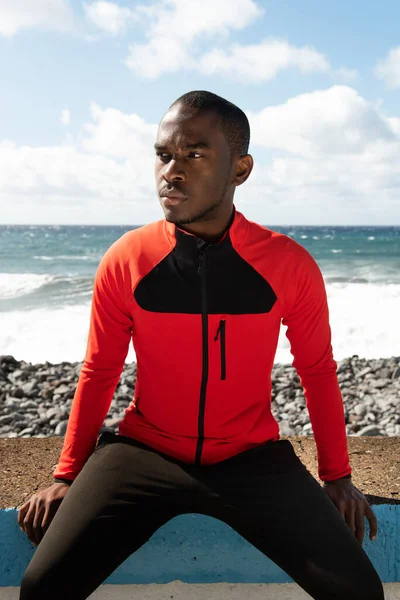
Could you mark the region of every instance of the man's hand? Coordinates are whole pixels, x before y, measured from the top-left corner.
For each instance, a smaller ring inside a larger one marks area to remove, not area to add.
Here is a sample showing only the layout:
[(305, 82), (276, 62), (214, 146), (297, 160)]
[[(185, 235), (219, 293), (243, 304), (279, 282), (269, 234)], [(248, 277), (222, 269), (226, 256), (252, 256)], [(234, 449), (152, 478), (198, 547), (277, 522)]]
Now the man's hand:
[(327, 493), (356, 537), (361, 545), (364, 537), (364, 516), (368, 519), (370, 527), (370, 539), (375, 540), (377, 532), (377, 519), (369, 504), (363, 494), (355, 487), (350, 479), (338, 479), (337, 481), (324, 483), (324, 488)]
[(54, 483), (53, 485), (35, 494), (19, 508), (18, 517), (18, 523), (22, 531), (26, 533), (31, 542), (35, 545), (38, 545), (46, 532), (70, 486), (62, 483)]

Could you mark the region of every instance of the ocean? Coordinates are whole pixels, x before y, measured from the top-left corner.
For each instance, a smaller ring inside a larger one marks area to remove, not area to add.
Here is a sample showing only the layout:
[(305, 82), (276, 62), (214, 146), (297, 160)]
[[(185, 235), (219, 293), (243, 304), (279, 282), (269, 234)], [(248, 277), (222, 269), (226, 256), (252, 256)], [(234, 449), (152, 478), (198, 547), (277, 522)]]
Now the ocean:
[[(96, 269), (107, 248), (127, 231), (137, 226), (8, 226), (0, 226), (0, 354), (11, 354), (18, 360), (36, 363), (48, 361), (52, 363), (82, 361), (86, 348), (93, 281)], [(305, 247), (316, 259), (324, 276), (328, 297), (334, 356), (337, 361), (356, 354), (361, 358), (384, 358), (400, 355), (400, 227), (371, 227), (297, 226), (287, 227), (268, 225), (271, 229), (287, 234)], [(282, 326), (276, 358), (277, 363), (291, 363), (293, 358)], [(126, 361), (136, 360), (131, 346)]]

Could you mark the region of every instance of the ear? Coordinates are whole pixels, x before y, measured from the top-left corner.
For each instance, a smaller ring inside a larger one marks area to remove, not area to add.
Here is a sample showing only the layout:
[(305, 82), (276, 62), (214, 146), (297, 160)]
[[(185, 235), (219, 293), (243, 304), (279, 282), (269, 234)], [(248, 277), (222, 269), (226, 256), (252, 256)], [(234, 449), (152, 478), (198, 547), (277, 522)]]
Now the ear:
[(247, 180), (251, 173), (253, 168), (254, 163), (253, 158), (250, 154), (242, 156), (237, 159), (236, 166), (234, 174), (234, 179), (233, 183), (236, 187), (242, 184)]

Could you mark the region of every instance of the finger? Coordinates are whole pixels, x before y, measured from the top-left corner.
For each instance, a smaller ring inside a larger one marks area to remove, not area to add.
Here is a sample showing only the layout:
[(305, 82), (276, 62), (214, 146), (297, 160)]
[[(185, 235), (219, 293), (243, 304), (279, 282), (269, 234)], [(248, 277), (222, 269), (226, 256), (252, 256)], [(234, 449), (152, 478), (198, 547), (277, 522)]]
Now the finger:
[(365, 524), (364, 523), (364, 507), (357, 509), (355, 517), (356, 531), (356, 537), (360, 544), (362, 544), (364, 537)]
[(368, 503), (365, 512), (366, 516), (369, 522), (370, 530), (370, 536), (369, 536), (372, 541), (376, 539), (378, 528), (377, 520), (375, 515), (369, 504)]
[(30, 500), (26, 502), (19, 508), (17, 520), (18, 520), (18, 524), (22, 531), (25, 531), (24, 520), (25, 516), (28, 511), (30, 507)]
[(355, 508), (353, 504), (351, 503), (347, 511), (346, 512), (345, 520), (354, 535), (355, 535), (356, 531), (355, 516)]
[(42, 532), (43, 530), (43, 536), (46, 533), (54, 517), (57, 510), (53, 505), (49, 503), (46, 507), (43, 516), (41, 524)]
[(44, 534), (42, 530), (41, 523), (42, 523), (43, 515), (45, 511), (45, 506), (42, 504), (37, 504), (35, 515), (34, 517), (32, 526), (35, 537), (36, 543), (39, 544)]
[(336, 503), (336, 506), (341, 515), (346, 522), (346, 503), (344, 502), (340, 501)]
[(33, 526), (33, 522), (35, 517), (36, 511), (36, 502), (31, 502), (31, 505), (24, 519), (24, 523), (25, 531), (29, 539), (33, 544), (37, 545), (36, 537), (34, 531)]

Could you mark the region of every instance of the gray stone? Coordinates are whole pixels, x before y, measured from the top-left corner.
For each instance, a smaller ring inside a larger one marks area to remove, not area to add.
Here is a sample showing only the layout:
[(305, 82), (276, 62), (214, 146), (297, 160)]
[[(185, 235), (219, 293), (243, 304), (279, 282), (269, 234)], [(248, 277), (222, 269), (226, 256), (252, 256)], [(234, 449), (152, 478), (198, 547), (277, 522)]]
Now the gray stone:
[(364, 395), (362, 399), (363, 404), (367, 406), (368, 407), (372, 406), (374, 403), (374, 401), (372, 397), (368, 395)]
[(55, 429), (55, 432), (54, 432), (56, 436), (61, 436), (65, 435), (67, 428), (67, 421), (63, 421), (59, 423), (58, 424)]
[(15, 384), (19, 379), (24, 380), (26, 380), (29, 374), (20, 369), (17, 369), (11, 373), (8, 374), (8, 378), (11, 382)]
[(105, 426), (108, 428), (113, 428), (119, 425), (121, 418), (109, 418), (105, 420)]
[(281, 420), (279, 424), (280, 430), (280, 434), (284, 436), (288, 436), (293, 435), (293, 429), (291, 428), (288, 420)]
[(19, 437), (26, 436), (24, 435), (29, 435), (29, 436), (33, 433), (34, 429), (32, 427), (28, 427), (19, 432)]
[(368, 425), (357, 432), (358, 437), (359, 436), (377, 436), (382, 435), (382, 431), (381, 430), (378, 426), (374, 425)]
[(71, 388), (64, 384), (63, 384), (59, 386), (54, 390), (54, 394), (58, 394), (61, 396), (69, 392)]
[(285, 403), (286, 405), (287, 400), (286, 396), (280, 392), (277, 396), (276, 395), (275, 401), (278, 405), (283, 406)]
[(7, 425), (11, 423), (14, 419), (14, 415), (12, 414), (8, 415), (6, 415), (0, 416), (0, 426)]
[(62, 412), (60, 408), (58, 407), (51, 407), (53, 408), (49, 408), (46, 412), (46, 417), (49, 419), (57, 418), (58, 420), (62, 413)]
[(377, 389), (382, 389), (386, 387), (388, 382), (384, 379), (380, 378), (379, 379), (373, 380), (371, 382), (371, 386)]
[(398, 366), (394, 371), (392, 377), (392, 379), (395, 379), (400, 378), (400, 366)]
[(366, 367), (356, 374), (357, 377), (360, 378), (364, 377), (364, 376), (372, 371), (371, 367)]
[(30, 400), (25, 400), (27, 401), (22, 401), (20, 404), (20, 408), (25, 409), (33, 409), (37, 410), (37, 405), (34, 401)]
[(22, 391), (23, 391), (25, 396), (30, 396), (37, 385), (37, 380), (35, 379), (33, 379), (21, 386)]
[(5, 404), (5, 406), (15, 409), (19, 407), (20, 401), (20, 399), (13, 396), (7, 399), (4, 404)]

